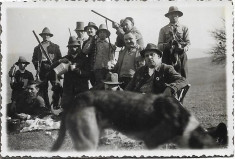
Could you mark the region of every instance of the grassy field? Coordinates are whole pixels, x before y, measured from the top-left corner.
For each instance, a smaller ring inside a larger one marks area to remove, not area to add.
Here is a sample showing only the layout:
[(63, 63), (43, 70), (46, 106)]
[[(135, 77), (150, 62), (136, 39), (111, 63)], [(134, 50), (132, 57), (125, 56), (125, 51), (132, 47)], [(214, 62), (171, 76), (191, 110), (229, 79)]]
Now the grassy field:
[[(188, 64), (189, 66), (189, 81), (192, 86), (189, 91), (185, 98), (184, 106), (194, 114), (202, 124), (204, 127), (208, 127), (215, 126), (221, 122), (227, 122), (226, 101), (226, 75), (224, 66), (216, 65), (212, 65), (209, 58), (202, 58), (198, 59), (189, 60)], [(10, 150), (16, 150), (33, 151), (42, 150), (49, 151), (50, 148), (57, 135), (57, 130), (53, 130), (51, 135), (47, 135), (45, 131), (31, 132), (24, 133), (18, 134), (8, 134), (8, 146)], [(119, 140), (112, 143), (108, 145), (101, 145), (98, 149), (105, 150), (135, 149), (135, 150), (144, 148), (140, 142), (136, 142), (133, 144), (130, 142), (121, 141)], [(72, 145), (70, 137), (67, 136), (65, 142), (62, 147), (62, 150), (73, 150)]]

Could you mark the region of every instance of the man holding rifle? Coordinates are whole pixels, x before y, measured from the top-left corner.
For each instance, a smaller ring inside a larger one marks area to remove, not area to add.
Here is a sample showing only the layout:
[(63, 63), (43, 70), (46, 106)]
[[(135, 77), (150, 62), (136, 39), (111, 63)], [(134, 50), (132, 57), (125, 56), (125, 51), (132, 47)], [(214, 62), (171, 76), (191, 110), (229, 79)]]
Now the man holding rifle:
[(168, 13), (165, 14), (165, 17), (169, 18), (170, 22), (170, 23), (162, 28), (161, 29), (159, 35), (158, 43), (158, 47), (163, 53), (162, 62), (169, 65), (172, 65), (171, 56), (172, 50), (171, 52), (172, 47), (176, 47), (174, 48), (174, 52), (178, 55), (180, 64), (179, 69), (176, 69), (176, 67), (174, 67), (178, 73), (180, 73), (183, 77), (187, 78), (188, 71), (187, 64), (187, 57), (186, 53), (190, 44), (189, 36), (189, 32), (187, 27), (178, 23), (178, 18), (182, 16), (184, 14), (175, 6), (171, 6), (169, 9)]
[[(53, 101), (54, 107), (57, 107), (59, 102), (60, 94), (61, 87), (59, 82), (56, 82), (57, 76), (50, 73), (51, 68), (50, 68), (52, 63), (60, 59), (62, 56), (58, 45), (51, 42), (50, 39), (53, 35), (47, 27), (45, 27), (39, 35), (41, 36), (43, 40), (39, 45), (34, 48), (34, 51), (32, 59), (33, 64), (39, 75), (40, 80), (44, 83), (41, 85), (40, 92), (45, 101), (46, 107), (50, 107), (49, 99), (48, 94), (48, 83), (49, 79), (52, 85), (53, 95)], [(36, 35), (35, 33), (36, 38), (38, 39)]]

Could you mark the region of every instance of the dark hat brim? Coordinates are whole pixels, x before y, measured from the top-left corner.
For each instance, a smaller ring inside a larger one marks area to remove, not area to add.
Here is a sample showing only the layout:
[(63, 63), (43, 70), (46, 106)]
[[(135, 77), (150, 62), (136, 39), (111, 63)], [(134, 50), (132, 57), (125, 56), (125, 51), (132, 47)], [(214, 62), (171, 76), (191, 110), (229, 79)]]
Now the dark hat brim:
[(173, 12), (169, 12), (165, 14), (165, 17), (167, 17), (171, 14), (174, 13), (178, 13), (179, 17), (183, 16), (183, 13), (180, 11), (171, 11)]
[(41, 35), (46, 34), (50, 36), (51, 37), (54, 35), (50, 33), (41, 33), (38, 35), (43, 36)]
[(68, 44), (67, 47), (74, 46), (80, 47), (79, 46), (81, 45), (79, 44)]
[(99, 33), (99, 31), (104, 30), (106, 31), (108, 35), (107, 34), (108, 38), (110, 35), (110, 31), (106, 29), (99, 29), (96, 33), (97, 36)]
[(157, 49), (144, 49), (146, 50), (142, 50), (140, 53), (143, 58), (144, 56), (144, 54), (148, 51), (153, 51), (159, 55), (160, 55), (161, 58), (163, 53), (161, 53), (163, 52)]
[(19, 63), (23, 63), (27, 65), (31, 64), (28, 62), (17, 62), (14, 64), (19, 65)]
[(98, 30), (98, 27), (94, 25), (88, 25), (90, 26), (86, 26), (84, 29), (86, 32), (87, 30), (88, 27), (92, 27), (97, 30)]

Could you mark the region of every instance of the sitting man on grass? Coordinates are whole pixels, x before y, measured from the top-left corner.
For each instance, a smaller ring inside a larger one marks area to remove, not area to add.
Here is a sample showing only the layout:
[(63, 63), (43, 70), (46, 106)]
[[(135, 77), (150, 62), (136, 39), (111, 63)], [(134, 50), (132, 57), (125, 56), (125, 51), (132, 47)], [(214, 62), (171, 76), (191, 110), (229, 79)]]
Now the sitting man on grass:
[(141, 56), (144, 57), (146, 65), (138, 69), (135, 73), (132, 80), (129, 83), (125, 89), (125, 90), (143, 93), (151, 93), (158, 94), (162, 93), (165, 95), (169, 96), (176, 95), (176, 93), (188, 84), (188, 83), (184, 77), (183, 77), (178, 73), (174, 70), (173, 66), (164, 64), (161, 61), (162, 55), (162, 51), (158, 50), (156, 45), (149, 43), (143, 51), (141, 51)]
[(45, 103), (42, 97), (38, 95), (39, 89), (39, 83), (34, 81), (30, 82), (29, 82), (24, 93), (17, 99), (15, 105), (11, 105), (14, 107), (9, 109), (12, 111), (13, 109), (13, 112), (8, 112), (12, 118), (17, 117), (17, 114), (23, 113), (36, 116), (48, 114), (50, 111), (45, 107)]

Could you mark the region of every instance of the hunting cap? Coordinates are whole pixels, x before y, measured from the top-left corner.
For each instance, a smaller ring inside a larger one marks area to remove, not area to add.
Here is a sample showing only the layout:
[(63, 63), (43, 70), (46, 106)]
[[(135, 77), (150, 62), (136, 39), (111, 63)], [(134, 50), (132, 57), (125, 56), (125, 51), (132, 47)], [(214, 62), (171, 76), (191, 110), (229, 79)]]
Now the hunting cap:
[(97, 30), (98, 30), (98, 28), (94, 22), (89, 22), (88, 24), (84, 29), (86, 32), (88, 27), (92, 27)]
[(131, 21), (131, 22), (134, 26), (134, 19), (131, 17), (126, 17), (123, 21), (122, 23), (126, 21), (127, 20)]
[(84, 22), (76, 22), (76, 27), (75, 31), (84, 31)]
[(101, 24), (99, 27), (98, 31), (96, 32), (97, 36), (101, 30), (102, 30), (106, 31), (107, 35), (108, 38), (110, 36), (110, 32), (107, 28), (105, 24)]
[(162, 51), (159, 50), (155, 44), (149, 43), (148, 43), (145, 49), (140, 52), (141, 56), (144, 57), (145, 53), (148, 51), (153, 51), (161, 57), (162, 57), (162, 53), (163, 55)]
[(116, 73), (108, 73), (106, 78), (104, 82), (103, 80), (103, 83), (112, 85), (113, 84), (117, 85), (118, 84), (122, 84), (122, 83), (118, 81), (118, 74)]
[(78, 41), (75, 36), (70, 36), (67, 47), (74, 46), (80, 46), (79, 42)]
[(170, 6), (172, 7), (169, 7), (168, 13), (165, 14), (165, 17), (167, 17), (171, 14), (174, 13), (178, 13), (179, 17), (183, 16), (183, 13), (177, 9), (179, 8), (175, 6)]
[(50, 32), (49, 28), (45, 27), (42, 31), (43, 32), (38, 35), (43, 36), (41, 35), (46, 34), (50, 36), (51, 37), (54, 35)]
[(19, 63), (22, 63), (27, 65), (31, 63), (29, 62), (24, 58), (26, 57), (20, 56), (18, 60), (18, 61), (14, 64), (19, 65)]

